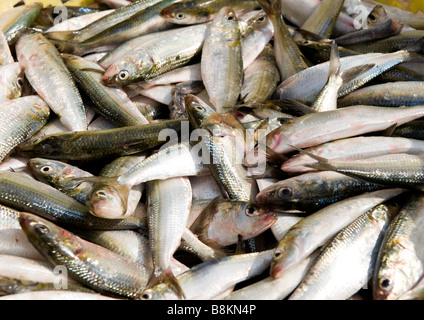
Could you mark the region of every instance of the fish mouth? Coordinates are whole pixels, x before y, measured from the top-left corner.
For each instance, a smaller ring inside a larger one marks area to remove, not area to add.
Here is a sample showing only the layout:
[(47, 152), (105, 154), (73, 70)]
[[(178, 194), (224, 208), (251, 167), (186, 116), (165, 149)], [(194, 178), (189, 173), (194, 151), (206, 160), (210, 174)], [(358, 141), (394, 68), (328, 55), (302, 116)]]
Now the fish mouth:
[(103, 75), (101, 80), (103, 84), (108, 86), (115, 85), (117, 82), (117, 70), (116, 66), (113, 65), (107, 69)]

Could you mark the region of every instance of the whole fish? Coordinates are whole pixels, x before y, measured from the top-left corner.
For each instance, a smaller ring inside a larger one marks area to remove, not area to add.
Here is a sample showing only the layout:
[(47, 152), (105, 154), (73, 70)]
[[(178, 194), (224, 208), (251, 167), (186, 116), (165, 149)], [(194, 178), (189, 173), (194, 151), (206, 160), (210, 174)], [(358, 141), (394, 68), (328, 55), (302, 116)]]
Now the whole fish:
[(396, 299), (414, 287), (422, 278), (424, 271), (423, 267), (424, 265), (422, 245), (421, 226), (423, 222), (423, 216), (422, 206), (424, 199), (421, 193), (416, 193), (409, 197), (399, 213), (390, 224), (379, 251), (373, 277), (373, 298), (381, 300), (391, 300)]
[[(389, 128), (403, 124), (421, 117), (424, 110), (424, 106), (417, 106), (406, 108), (389, 108), (370, 106), (358, 105), (330, 111), (308, 114), (289, 121), (268, 134), (261, 142), (274, 152), (282, 154), (296, 150), (296, 147), (304, 148), (309, 147), (316, 146), (323, 143), (339, 139), (351, 137), (366, 133), (385, 130)], [(249, 162), (249, 154), (245, 159)]]
[(307, 69), (308, 66), (304, 57), (300, 50), (294, 41), (282, 17), (281, 2), (280, 0), (258, 0), (258, 2), (273, 24), (274, 30), (274, 40), (273, 44), (276, 61), (280, 72), (281, 82), (303, 70)]
[(337, 234), (322, 251), (308, 271), (301, 283), (288, 298), (290, 300), (345, 300), (349, 298), (366, 285), (372, 276), (377, 255), (384, 235), (389, 225), (391, 218), (396, 213), (386, 205), (379, 205), (360, 216)]
[[(410, 60), (415, 57), (422, 48), (423, 41), (421, 38), (414, 46), (392, 53), (368, 53), (360, 55), (348, 56), (340, 59), (340, 68), (341, 72), (361, 66), (370, 66), (367, 71), (363, 73), (342, 85), (338, 93), (338, 98), (346, 95), (357, 89), (377, 76), (386, 71), (403, 62)], [(329, 61), (313, 66), (294, 75), (280, 84), (274, 94), (274, 98), (296, 99), (305, 102), (312, 102), (325, 85), (326, 81), (326, 76), (329, 71)], [(306, 91), (304, 88), (308, 88)]]
[(318, 163), (309, 165), (316, 169), (333, 171), (345, 174), (353, 177), (382, 185), (391, 186), (395, 186), (423, 190), (424, 186), (423, 168), (424, 164), (424, 157), (421, 155), (401, 154), (393, 154), (385, 155), (353, 161), (339, 161), (335, 160), (329, 161), (319, 156), (311, 155)]
[(119, 23), (128, 19), (152, 5), (161, 1), (157, 0), (142, 0), (140, 1), (136, 1), (128, 6), (123, 7), (119, 9), (115, 10), (107, 15), (91, 23), (84, 27), (77, 30), (66, 31), (52, 32), (48, 32), (46, 35), (48, 38), (58, 40), (73, 41), (81, 43), (82, 42), (89, 39)]
[[(147, 7), (134, 13), (129, 17), (125, 14), (119, 22), (109, 15), (95, 22), (100, 24), (102, 31), (98, 32), (94, 35), (82, 41), (77, 42), (54, 40), (54, 43), (64, 52), (81, 55), (93, 52), (108, 50), (115, 48), (124, 42), (140, 36), (169, 29), (174, 25), (160, 17), (159, 13), (164, 7), (180, 0), (163, 0), (165, 1), (152, 0), (154, 1)], [(108, 19), (107, 28), (103, 25), (102, 19)], [(54, 35), (55, 39), (63, 37)], [(144, 2), (134, 2), (139, 5)], [(111, 21), (112, 25), (108, 25)], [(122, 10), (126, 8), (125, 6)]]
[(19, 150), (25, 154), (34, 155), (45, 158), (61, 160), (81, 160), (98, 159), (104, 157), (120, 156), (133, 154), (147, 150), (161, 145), (165, 142), (158, 139), (160, 132), (165, 129), (170, 129), (177, 133), (180, 131), (182, 119), (177, 120), (170, 120), (162, 122), (142, 125), (121, 127), (113, 129), (77, 132), (73, 131), (47, 135), (20, 145)]
[(0, 121), (0, 161), (4, 160), (14, 148), (31, 137), (46, 124), (50, 114), (50, 109), (46, 103), (39, 96), (27, 96), (5, 102), (0, 105), (0, 114), (2, 115)]
[[(184, 294), (185, 300), (199, 300), (212, 299), (232, 287), (238, 283), (260, 274), (267, 269), (272, 258), (272, 250), (252, 253), (232, 255), (233, 256), (219, 258), (211, 261), (201, 263), (176, 277), (178, 283)], [(162, 283), (144, 291), (140, 298), (143, 300), (177, 300), (182, 298), (169, 284)]]
[(364, 88), (361, 88), (339, 99), (337, 102), (338, 107), (343, 107), (355, 105), (372, 105), (386, 107), (395, 107), (421, 105), (424, 104), (424, 98), (421, 93), (424, 87), (424, 81), (397, 81), (392, 83), (391, 82), (369, 86)]
[[(356, 160), (391, 154), (397, 154), (402, 153), (419, 155), (424, 153), (424, 142), (416, 139), (412, 139), (397, 137), (373, 136), (360, 136), (355, 137), (331, 141), (317, 146), (305, 149), (309, 153), (323, 157), (329, 160)], [(315, 170), (307, 165), (317, 162), (306, 154), (297, 154), (286, 161), (282, 164), (281, 169), (286, 172), (291, 173), (300, 173)]]
[(31, 243), (54, 265), (62, 265), (66, 267), (70, 277), (100, 293), (119, 297), (134, 298), (138, 296), (144, 289), (151, 271), (152, 270), (141, 264), (137, 264), (109, 250), (84, 240), (64, 229), (57, 226), (49, 221), (28, 213), (22, 213), (19, 218), (21, 226)]
[(140, 216), (134, 216), (123, 219), (118, 219), (114, 220), (98, 218), (90, 214), (88, 208), (74, 199), (58, 190), (48, 185), (18, 173), (4, 172), (0, 172), (0, 186), (1, 192), (0, 203), (13, 209), (33, 213), (64, 225), (76, 226), (83, 229), (88, 228), (105, 230), (106, 229), (129, 229), (142, 228), (144, 223)]
[(101, 80), (105, 69), (96, 63), (88, 61), (81, 57), (70, 55), (61, 55), (67, 67), (70, 71), (73, 77), (78, 84), (86, 93), (94, 104), (97, 112), (119, 126), (130, 126), (150, 123), (140, 112), (124, 91), (120, 88), (110, 88), (102, 84)]
[(217, 111), (228, 110), (233, 109), (238, 100), (242, 86), (243, 69), (241, 45), (241, 35), (237, 18), (233, 9), (229, 7), (222, 7), (212, 22), (207, 32), (204, 42), (201, 57), (201, 67), (202, 79), (211, 101)]
[(281, 240), (274, 252), (270, 273), (273, 278), (278, 278), (293, 267), (318, 248), (322, 246), (342, 229), (348, 225), (362, 214), (385, 201), (405, 192), (405, 189), (388, 189), (366, 193), (337, 202), (322, 209), (306, 217), (293, 226)]
[[(107, 85), (123, 85), (128, 83), (152, 78), (188, 63), (195, 55), (199, 54), (203, 44), (208, 26), (205, 24), (195, 26), (191, 26), (150, 34), (133, 39), (123, 44), (102, 59), (100, 63), (106, 70), (102, 78), (103, 83)], [(113, 57), (115, 53), (118, 57)]]
[(6, 101), (15, 99), (21, 96), (24, 84), (24, 79), (23, 70), (19, 63), (13, 62), (8, 64), (0, 66), (0, 72), (2, 76), (0, 80), (0, 103), (6, 102)]
[(187, 177), (177, 177), (164, 180), (156, 180), (148, 183), (147, 189), (148, 195), (147, 208), (149, 227), (149, 241), (154, 267), (152, 276), (147, 287), (152, 287), (159, 283), (169, 283), (169, 285), (174, 286), (177, 291), (181, 291), (170, 266), (171, 258), (180, 245), (182, 236), (189, 216), (192, 198), (192, 194), (190, 182)]
[[(28, 33), (19, 38), (16, 44), (16, 51), (18, 59), (24, 70), (25, 74), (31, 85), (41, 98), (45, 100), (55, 114), (59, 116), (63, 125), (70, 130), (81, 131), (87, 130), (88, 122), (86, 117), (85, 108), (79, 92), (75, 84), (58, 51), (43, 35), (35, 33)], [(52, 81), (55, 85), (51, 86)]]
[(222, 7), (227, 6), (231, 7), (235, 12), (246, 12), (258, 8), (258, 4), (256, 0), (237, 0), (239, 1), (229, 0), (183, 0), (163, 8), (160, 13), (160, 16), (167, 21), (177, 24), (197, 24), (212, 21)]
[(265, 205), (267, 204), (277, 206), (281, 209), (292, 210), (297, 210), (302, 212), (310, 213), (341, 200), (367, 192), (379, 190), (384, 188), (383, 186), (350, 177), (336, 172), (328, 171), (320, 171), (318, 172), (311, 172), (302, 174), (279, 181), (261, 190), (256, 196), (257, 203)]
[(222, 199), (217, 198), (211, 201), (209, 205), (202, 211), (197, 219), (193, 223), (190, 228), (199, 238), (203, 242), (213, 247), (226, 246), (237, 243), (238, 241), (253, 238), (265, 231), (277, 220), (277, 214), (272, 207), (260, 206), (241, 201)]

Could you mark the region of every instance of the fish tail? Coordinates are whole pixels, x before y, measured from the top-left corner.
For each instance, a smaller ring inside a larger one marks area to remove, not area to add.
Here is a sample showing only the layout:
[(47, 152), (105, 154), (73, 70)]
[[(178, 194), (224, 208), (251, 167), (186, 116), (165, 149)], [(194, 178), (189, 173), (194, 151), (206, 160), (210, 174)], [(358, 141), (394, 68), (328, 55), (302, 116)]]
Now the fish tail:
[(71, 31), (57, 31), (47, 32), (45, 33), (46, 37), (50, 39), (50, 40), (69, 41), (78, 41), (78, 34), (80, 34), (76, 31), (75, 30)]
[(421, 37), (421, 38), (412, 44), (404, 48), (403, 51), (407, 51), (409, 55), (409, 59), (418, 58), (420, 62), (422, 62), (424, 58), (423, 56), (424, 44), (424, 37)]
[(259, 5), (260, 5), (267, 15), (281, 15), (281, 4), (280, 0), (258, 0)]
[(334, 77), (336, 76), (340, 76), (341, 72), (340, 55), (339, 57), (338, 47), (334, 40), (332, 43), (330, 59), (329, 70), (329, 74), (328, 78)]
[(178, 281), (174, 275), (170, 267), (168, 269), (158, 275), (155, 275), (155, 273), (153, 273), (145, 289), (146, 290), (152, 288), (157, 285), (161, 283), (164, 283), (171, 287), (174, 292), (178, 294), (178, 295), (181, 299), (185, 299), (185, 295)]

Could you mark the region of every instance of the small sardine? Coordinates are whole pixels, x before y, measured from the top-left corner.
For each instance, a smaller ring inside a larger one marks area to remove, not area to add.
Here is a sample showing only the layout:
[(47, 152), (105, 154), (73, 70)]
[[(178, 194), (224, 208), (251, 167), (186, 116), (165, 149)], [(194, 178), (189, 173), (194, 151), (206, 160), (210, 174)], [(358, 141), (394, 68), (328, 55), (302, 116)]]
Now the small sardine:
[(120, 297), (131, 298), (137, 297), (144, 288), (152, 270), (143, 265), (135, 263), (109, 250), (84, 240), (64, 229), (46, 220), (31, 214), (25, 213), (21, 213), (20, 218), (20, 223), (30, 242), (54, 265), (62, 265), (66, 267), (70, 277), (94, 290), (99, 293)]
[(322, 209), (306, 217), (293, 226), (281, 240), (275, 250), (270, 272), (272, 278), (278, 278), (293, 267), (318, 248), (322, 246), (342, 229), (348, 225), (362, 214), (374, 207), (406, 191), (405, 189), (388, 189), (366, 193), (337, 202)]
[[(61, 121), (69, 130), (82, 131), (87, 131), (88, 123), (83, 102), (79, 92), (75, 84), (58, 51), (43, 35), (35, 33), (28, 33), (19, 38), (16, 44), (16, 49), (18, 60), (25, 72), (25, 74), (31, 85), (41, 98), (46, 101), (54, 113), (60, 117)], [(54, 86), (49, 85), (53, 82)]]
[(201, 56), (201, 71), (204, 84), (210, 98), (210, 101), (218, 112), (232, 110), (237, 103), (242, 87), (243, 71), (243, 67), (241, 45), (241, 35), (237, 18), (233, 10), (229, 7), (223, 7), (212, 21), (205, 38)]

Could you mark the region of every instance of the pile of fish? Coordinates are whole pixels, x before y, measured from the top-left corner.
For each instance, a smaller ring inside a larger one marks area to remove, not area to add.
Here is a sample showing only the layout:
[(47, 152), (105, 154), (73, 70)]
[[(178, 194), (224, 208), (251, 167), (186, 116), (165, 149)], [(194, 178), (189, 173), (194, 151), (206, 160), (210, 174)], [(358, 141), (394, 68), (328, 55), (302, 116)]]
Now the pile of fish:
[(105, 299), (268, 300), (423, 299), (424, 295), (424, 67), (424, 16), (368, 0), (172, 0), (98, 1), (88, 8), (68, 6), (59, 13), (38, 3), (18, 4), (0, 15), (0, 299)]

